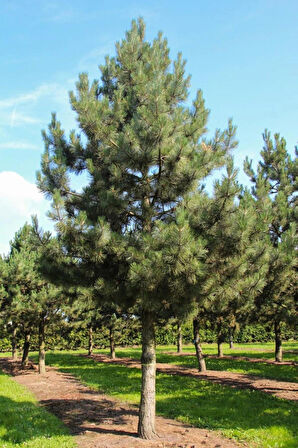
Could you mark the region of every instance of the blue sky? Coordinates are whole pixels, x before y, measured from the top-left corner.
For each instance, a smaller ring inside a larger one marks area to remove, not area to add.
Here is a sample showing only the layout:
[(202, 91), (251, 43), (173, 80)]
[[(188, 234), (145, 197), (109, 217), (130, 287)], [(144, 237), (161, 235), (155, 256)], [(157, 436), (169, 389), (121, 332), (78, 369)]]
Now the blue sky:
[[(286, 138), (290, 153), (298, 141), (297, 127), (298, 121), (298, 26), (298, 0), (184, 0), (135, 1), (72, 0), (0, 0), (1, 29), (0, 48), (1, 60), (0, 89), (0, 253), (7, 251), (9, 241), (18, 229), (33, 213), (37, 213), (43, 226), (49, 228), (50, 224), (45, 215), (50, 205), (35, 188), (35, 174), (39, 167), (43, 146), (40, 131), (48, 125), (51, 111), (55, 111), (67, 131), (75, 126), (75, 121), (68, 102), (68, 91), (73, 88), (79, 72), (87, 71), (91, 79), (99, 77), (98, 65), (103, 62), (105, 54), (114, 54), (114, 43), (122, 38), (132, 19), (143, 15), (147, 25), (147, 37), (150, 41), (161, 29), (168, 40), (173, 58), (180, 50), (187, 61), (186, 71), (192, 75), (190, 99), (198, 88), (202, 89), (210, 113), (209, 128), (212, 134), (216, 127), (224, 128), (230, 116), (238, 127), (239, 146), (234, 153), (236, 166), (241, 167), (246, 155), (257, 161), (262, 147), (261, 134), (265, 128), (282, 134)], [(244, 175), (240, 172), (239, 181), (246, 182)]]

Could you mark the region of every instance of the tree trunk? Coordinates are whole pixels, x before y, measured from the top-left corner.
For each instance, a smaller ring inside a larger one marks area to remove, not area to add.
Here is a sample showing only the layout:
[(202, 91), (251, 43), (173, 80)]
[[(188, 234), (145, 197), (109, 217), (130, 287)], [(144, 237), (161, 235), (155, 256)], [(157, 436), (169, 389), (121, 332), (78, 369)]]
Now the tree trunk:
[(142, 367), (142, 377), (141, 400), (139, 412), (138, 435), (144, 439), (154, 439), (157, 435), (155, 429), (155, 391), (156, 369), (155, 341), (154, 318), (154, 314), (148, 311), (144, 311), (142, 317), (142, 355), (141, 359)]
[(22, 367), (24, 367), (28, 365), (28, 359), (30, 344), (30, 333), (25, 333), (25, 338), (23, 348), (22, 363), (21, 361)]
[(115, 359), (116, 358), (115, 351), (115, 347), (114, 332), (114, 328), (110, 327), (110, 355), (111, 359)]
[(17, 359), (17, 353), (16, 336), (17, 330), (15, 326), (13, 329), (11, 342), (12, 348), (12, 359), (15, 360)]
[(178, 322), (177, 329), (177, 353), (181, 353), (182, 351), (182, 329), (181, 324), (182, 323)]
[(282, 362), (282, 348), (281, 329), (280, 322), (275, 321), (274, 325), (275, 337), (275, 361), (278, 362)]
[(234, 349), (234, 330), (235, 332), (234, 328), (231, 328), (230, 330), (229, 343), (230, 349)]
[(46, 373), (45, 362), (45, 334), (44, 329), (45, 331), (45, 324), (43, 316), (40, 320), (39, 325), (39, 374), (44, 374)]
[(219, 337), (217, 342), (218, 348), (218, 357), (222, 358), (223, 356), (223, 342), (221, 338)]
[(198, 361), (199, 370), (200, 372), (204, 372), (208, 369), (206, 369), (206, 365), (203, 353), (200, 342), (199, 329), (199, 320), (197, 317), (193, 319), (193, 329), (194, 343), (196, 352), (196, 356)]
[(224, 336), (222, 330), (222, 322), (219, 322), (217, 326), (217, 339), (218, 353), (218, 357), (222, 358), (223, 356), (223, 348)]
[(88, 348), (88, 354), (90, 357), (93, 353), (93, 330), (92, 326), (89, 327), (89, 331), (88, 335), (89, 333)]

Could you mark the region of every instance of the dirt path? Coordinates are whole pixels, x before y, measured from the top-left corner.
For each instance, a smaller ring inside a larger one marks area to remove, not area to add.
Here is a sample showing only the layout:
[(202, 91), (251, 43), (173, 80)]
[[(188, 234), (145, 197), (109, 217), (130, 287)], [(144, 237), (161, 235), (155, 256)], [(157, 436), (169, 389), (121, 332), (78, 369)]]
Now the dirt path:
[[(240, 445), (233, 441), (222, 437), (211, 431), (190, 427), (173, 420), (157, 417), (156, 426), (159, 436), (158, 440), (152, 441), (138, 439), (136, 432), (138, 416), (136, 408), (120, 402), (105, 395), (91, 390), (80, 383), (71, 375), (62, 373), (53, 368), (47, 368), (46, 375), (38, 375), (35, 365), (25, 371), (19, 369), (19, 363), (10, 361), (6, 358), (0, 358), (0, 368), (13, 376), (14, 380), (28, 388), (36, 397), (40, 403), (64, 422), (75, 436), (79, 448), (179, 448), (197, 448), (201, 447), (214, 448), (239, 448)], [(247, 447), (247, 444), (242, 444), (241, 447)]]
[[(280, 381), (254, 377), (253, 376), (225, 371), (214, 371), (210, 370), (204, 373), (198, 372), (198, 369), (163, 363), (156, 363), (157, 371), (168, 374), (195, 377), (212, 381), (219, 384), (237, 388), (247, 388), (257, 390), (271, 394), (281, 398), (297, 401), (298, 399), (298, 383)], [(119, 358), (112, 360), (107, 356), (99, 354), (91, 355), (94, 360), (101, 362), (123, 364), (130, 367), (141, 368), (140, 362), (129, 358)]]
[[(259, 363), (259, 362), (271, 364), (276, 365), (292, 365), (296, 366), (298, 362), (292, 361), (283, 361), (278, 363), (277, 364), (275, 360), (272, 360), (264, 358), (255, 358), (236, 355), (224, 355), (220, 358), (216, 355), (212, 355), (208, 354), (209, 355), (205, 355), (207, 360), (209, 358), (219, 359), (226, 359), (241, 360), (248, 361), (254, 363)], [(181, 357), (188, 356), (195, 356), (194, 352), (188, 352), (178, 353), (171, 351), (167, 351), (169, 352), (163, 352), (170, 355), (181, 356)]]

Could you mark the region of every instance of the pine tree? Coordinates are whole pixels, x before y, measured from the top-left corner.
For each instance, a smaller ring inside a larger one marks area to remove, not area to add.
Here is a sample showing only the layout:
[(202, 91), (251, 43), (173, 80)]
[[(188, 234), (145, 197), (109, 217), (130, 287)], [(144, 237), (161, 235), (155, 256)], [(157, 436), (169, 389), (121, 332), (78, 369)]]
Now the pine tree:
[[(217, 334), (218, 352), (219, 357), (223, 356), (222, 345), (230, 331), (237, 326), (238, 317), (244, 313), (248, 314), (254, 306), (254, 296), (264, 288), (264, 281), (268, 266), (268, 254), (264, 248), (264, 233), (269, 216), (268, 210), (264, 205), (262, 211), (256, 210), (254, 200), (247, 191), (243, 191), (237, 180), (237, 172), (234, 168), (232, 158), (227, 163), (227, 171), (222, 180), (215, 183), (213, 197), (203, 194), (195, 196), (191, 199), (191, 224), (198, 236), (205, 239), (207, 251), (205, 261), (205, 277), (198, 295), (199, 314), (194, 321), (194, 340), (198, 342), (198, 329), (200, 319), (208, 320)], [(205, 367), (201, 360), (202, 354), (200, 348), (196, 347), (200, 370)]]
[(0, 255), (0, 323), (1, 327), (5, 328), (11, 336), (12, 359), (15, 360), (17, 359), (17, 326), (15, 322), (9, 319), (7, 311), (9, 307), (9, 297), (7, 292), (8, 270), (7, 260), (5, 256), (1, 257)]
[(276, 134), (272, 140), (270, 133), (266, 130), (263, 135), (264, 145), (261, 155), (262, 159), (258, 164), (256, 173), (252, 167), (252, 161), (246, 160), (244, 166), (246, 172), (253, 184), (252, 192), (260, 208), (265, 202), (270, 203), (271, 217), (268, 232), (270, 239), (269, 245), (271, 253), (270, 264), (266, 280), (266, 284), (262, 294), (258, 295), (256, 302), (259, 318), (265, 318), (266, 322), (270, 322), (274, 325), (275, 337), (275, 358), (277, 362), (282, 361), (282, 343), (281, 326), (282, 322), (289, 324), (297, 323), (297, 305), (295, 291), (297, 284), (297, 265), (295, 268), (297, 243), (296, 227), (297, 217), (297, 174), (298, 170), (297, 159), (293, 160), (287, 151), (285, 139)]
[(16, 234), (14, 239), (11, 243), (11, 250), (7, 259), (6, 288), (8, 298), (5, 311), (8, 319), (12, 322), (14, 332), (17, 327), (21, 330), (24, 336), (24, 343), (22, 361), (23, 366), (27, 366), (30, 344), (31, 333), (37, 329), (39, 341), (39, 373), (45, 373), (45, 326), (59, 316), (59, 300), (62, 300), (62, 294), (59, 290), (43, 278), (39, 271), (39, 265), (41, 253), (39, 241), (37, 241), (32, 226), (26, 224)]
[[(228, 150), (234, 145), (233, 138), (235, 130), (231, 123), (225, 132), (217, 131), (214, 140), (204, 139), (208, 114), (200, 90), (190, 108), (185, 104), (188, 97), (189, 77), (185, 76), (185, 64), (180, 53), (172, 65), (166, 40), (160, 34), (151, 44), (145, 40), (145, 27), (142, 20), (134, 21), (124, 40), (116, 44), (116, 57), (108, 58), (101, 68), (101, 82), (89, 83), (87, 74), (80, 74), (76, 93), (70, 92), (71, 105), (77, 116), (80, 133), (72, 131), (68, 140), (59, 122), (54, 115), (48, 131), (44, 132), (45, 152), (42, 161), (42, 173), (38, 175), (38, 183), (41, 190), (53, 199), (52, 217), (57, 223), (58, 237), (47, 250), (44, 269), (54, 280), (92, 288), (94, 299), (101, 303), (110, 302), (128, 306), (137, 303), (141, 311), (142, 329), (142, 383), (138, 433), (143, 438), (155, 437), (155, 324), (157, 317), (172, 308), (193, 301), (193, 291), (201, 274), (200, 258), (204, 252), (203, 244), (194, 237), (181, 204), (184, 196), (197, 189), (198, 181), (210, 173), (213, 168), (221, 165)], [(81, 192), (71, 188), (71, 175), (88, 172), (88, 183)]]

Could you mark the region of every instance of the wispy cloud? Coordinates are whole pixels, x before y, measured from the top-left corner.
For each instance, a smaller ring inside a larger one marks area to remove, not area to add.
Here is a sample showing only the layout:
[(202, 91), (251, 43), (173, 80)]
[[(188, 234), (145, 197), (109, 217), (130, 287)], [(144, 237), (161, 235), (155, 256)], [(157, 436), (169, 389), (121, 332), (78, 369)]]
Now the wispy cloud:
[(43, 2), (42, 7), (45, 20), (49, 22), (62, 23), (72, 23), (80, 21), (94, 18), (94, 7), (91, 9), (82, 8), (78, 8), (73, 5), (73, 2), (64, 0), (64, 2), (52, 0)]
[(10, 127), (12, 127), (24, 124), (37, 124), (41, 122), (40, 120), (31, 116), (22, 114), (17, 112), (15, 107), (12, 112), (10, 116)]
[(30, 143), (19, 141), (10, 141), (8, 142), (0, 143), (0, 150), (14, 149), (23, 150), (38, 150), (41, 148), (37, 145), (35, 145)]
[(56, 83), (50, 83), (46, 84), (43, 84), (38, 87), (30, 92), (14, 96), (6, 99), (0, 100), (0, 109), (5, 109), (25, 104), (37, 102), (41, 97), (49, 96), (53, 97), (57, 100), (65, 99), (67, 96), (67, 89), (64, 87)]
[(104, 62), (104, 58), (106, 55), (110, 55), (114, 53), (114, 42), (110, 41), (97, 48), (95, 48), (89, 52), (81, 58), (78, 64), (78, 70), (82, 71), (84, 70), (88, 72), (90, 68), (92, 68), (92, 72), (95, 68), (97, 68), (99, 64)]

